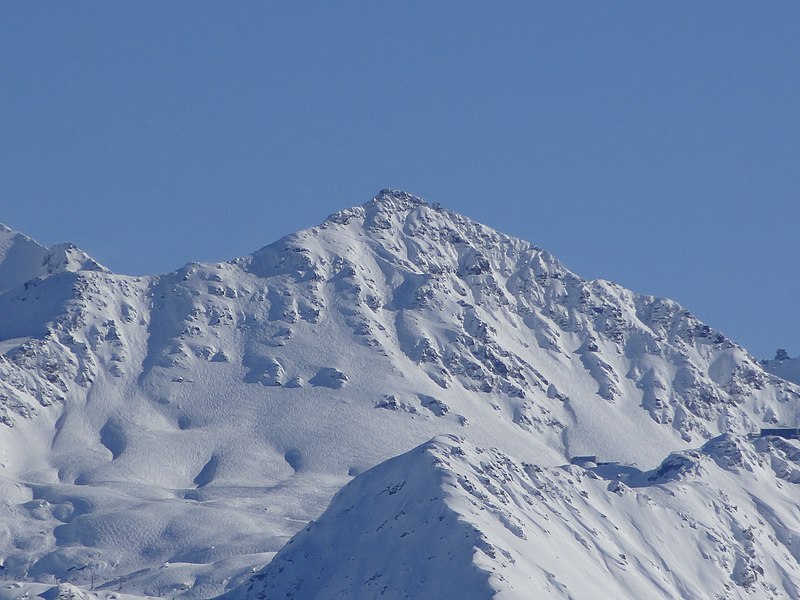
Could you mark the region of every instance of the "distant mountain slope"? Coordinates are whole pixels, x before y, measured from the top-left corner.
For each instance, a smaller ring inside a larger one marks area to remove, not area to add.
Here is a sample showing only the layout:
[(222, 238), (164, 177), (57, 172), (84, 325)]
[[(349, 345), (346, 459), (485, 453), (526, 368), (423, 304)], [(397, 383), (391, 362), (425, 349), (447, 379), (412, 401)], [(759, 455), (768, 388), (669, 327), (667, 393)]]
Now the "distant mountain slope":
[(725, 434), (694, 450), (672, 454), (656, 469), (643, 473), (613, 465), (586, 470), (575, 466), (546, 468), (519, 462), (496, 450), (480, 449), (459, 438), (440, 437), (359, 476), (338, 493), (325, 513), (293, 538), (266, 568), (240, 587), (224, 596), (224, 600), (341, 598), (490, 599), (570, 598), (576, 600), (603, 598), (674, 598), (704, 600), (711, 598), (800, 598), (800, 553), (796, 543), (800, 528), (797, 500), (800, 477), (800, 446), (777, 438), (762, 438), (753, 443)]
[(79, 567), (93, 563), (98, 580), (131, 592), (209, 597), (230, 587), (252, 567), (264, 565), (304, 523), (320, 514), (338, 488), (363, 471), (440, 434), (456, 434), (481, 447), (493, 447), (534, 465), (557, 466), (576, 454), (592, 454), (649, 469), (672, 450), (689, 448), (724, 432), (743, 434), (792, 416), (799, 387), (766, 373), (746, 351), (672, 301), (639, 295), (610, 282), (582, 280), (545, 251), (402, 192), (384, 190), (369, 203), (336, 213), (323, 222), (230, 263), (194, 264), (161, 276), (131, 277), (106, 272), (87, 260), (54, 262), (63, 268), (29, 270), (40, 250), (12, 235), (27, 250), (20, 254), (4, 253), (7, 277), (0, 282), (0, 395), (0, 484), (8, 499), (0, 511), (0, 551), (11, 576), (74, 578)]
[(762, 360), (761, 364), (764, 370), (774, 375), (796, 384), (800, 384), (800, 357), (791, 358), (785, 351), (779, 351), (775, 358), (768, 360)]

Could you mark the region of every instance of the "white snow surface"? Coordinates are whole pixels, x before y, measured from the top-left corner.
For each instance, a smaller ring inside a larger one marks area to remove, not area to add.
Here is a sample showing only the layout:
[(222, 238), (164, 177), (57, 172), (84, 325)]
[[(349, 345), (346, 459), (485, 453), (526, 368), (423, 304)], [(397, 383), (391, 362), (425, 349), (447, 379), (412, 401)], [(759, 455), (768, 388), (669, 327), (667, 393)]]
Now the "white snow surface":
[(761, 438), (754, 442), (726, 433), (706, 443), (703, 448), (671, 454), (658, 468), (647, 473), (613, 464), (587, 469), (572, 465), (544, 468), (515, 460), (500, 451), (480, 449), (455, 436), (438, 437), (359, 476), (338, 493), (322, 516), (295, 536), (264, 570), (220, 600), (254, 600), (331, 598), (502, 599), (559, 598), (581, 600), (604, 598), (746, 599), (800, 598), (798, 485), (800, 481), (800, 444), (777, 438)]
[(583, 281), (545, 251), (402, 192), (385, 190), (369, 203), (336, 213), (319, 226), (290, 235), (246, 257), (219, 264), (192, 264), (162, 276), (133, 277), (110, 273), (75, 247), (51, 251), (8, 229), (0, 230), (0, 557), (10, 577), (88, 583), (82, 567), (90, 563), (99, 586), (132, 594), (204, 599), (232, 589), (270, 561), (292, 535), (321, 514), (337, 490), (359, 474), (438, 435), (459, 435), (478, 447), (495, 447), (518, 460), (548, 468), (585, 453), (649, 470), (671, 452), (696, 447), (722, 433), (744, 434), (793, 417), (798, 386), (767, 373), (746, 351), (672, 301), (639, 295), (606, 281)]

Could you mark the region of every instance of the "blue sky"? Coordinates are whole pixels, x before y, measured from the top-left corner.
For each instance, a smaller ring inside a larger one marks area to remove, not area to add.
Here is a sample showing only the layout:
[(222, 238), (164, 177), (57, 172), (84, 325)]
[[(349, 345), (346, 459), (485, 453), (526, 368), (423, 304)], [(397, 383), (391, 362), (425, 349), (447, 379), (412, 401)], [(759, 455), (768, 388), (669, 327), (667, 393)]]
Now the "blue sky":
[(192, 260), (223, 260), (248, 253), (292, 231), (315, 224), (337, 209), (367, 201), (383, 186), (405, 189), (548, 249), (579, 275), (611, 279), (638, 291), (673, 298), (762, 357), (780, 346), (800, 354), (800, 250), (798, 193), (800, 173), (800, 4), (793, 2), (584, 2), (428, 2), (266, 3), (260, 2), (0, 3), (0, 221), (47, 244), (71, 240), (118, 272), (162, 273)]

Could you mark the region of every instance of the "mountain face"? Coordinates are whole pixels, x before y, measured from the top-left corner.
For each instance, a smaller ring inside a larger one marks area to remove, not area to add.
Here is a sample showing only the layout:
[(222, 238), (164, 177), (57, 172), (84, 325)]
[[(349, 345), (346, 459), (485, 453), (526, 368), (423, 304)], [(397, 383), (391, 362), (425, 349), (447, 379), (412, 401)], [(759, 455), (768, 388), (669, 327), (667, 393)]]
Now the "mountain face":
[[(608, 281), (583, 281), (545, 251), (402, 192), (385, 190), (367, 204), (336, 213), (320, 224), (229, 263), (188, 265), (172, 273), (147, 278), (113, 274), (71, 245), (55, 253), (8, 229), (0, 233), (0, 480), (5, 501), (0, 507), (0, 555), (10, 576), (51, 577), (86, 585), (89, 564), (98, 582), (131, 593), (205, 598), (232, 589), (265, 563), (308, 521), (319, 516), (337, 490), (364, 471), (440, 435), (454, 435), (546, 470), (584, 453), (650, 470), (670, 453), (699, 446), (721, 434), (740, 435), (793, 418), (799, 387), (766, 372), (745, 350), (671, 301), (636, 294)], [(485, 581), (480, 572), (468, 581)]]
[(779, 438), (762, 438), (753, 443), (727, 433), (708, 442), (699, 449), (671, 454), (656, 469), (646, 472), (609, 465), (586, 468), (571, 465), (548, 468), (518, 462), (500, 451), (477, 448), (459, 437), (438, 437), (357, 477), (338, 493), (322, 516), (291, 539), (267, 567), (221, 600), (249, 600), (259, 598), (441, 598), (482, 599), (567, 598), (582, 600), (601, 598), (674, 598), (702, 600), (709, 598), (800, 598), (797, 491), (800, 480), (800, 448)]

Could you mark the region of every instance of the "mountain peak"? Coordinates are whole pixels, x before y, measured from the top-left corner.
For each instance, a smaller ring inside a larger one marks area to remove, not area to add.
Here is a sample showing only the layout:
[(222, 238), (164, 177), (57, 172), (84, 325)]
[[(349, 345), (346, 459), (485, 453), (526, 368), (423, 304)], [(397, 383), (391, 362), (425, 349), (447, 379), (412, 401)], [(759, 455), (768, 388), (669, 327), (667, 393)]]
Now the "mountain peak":
[(338, 211), (330, 215), (321, 225), (322, 229), (339, 226), (348, 226), (361, 229), (371, 237), (377, 236), (385, 240), (386, 235), (395, 234), (406, 239), (415, 238), (419, 243), (425, 240), (434, 245), (466, 244), (487, 249), (491, 247), (497, 249), (509, 245), (514, 246), (517, 251), (532, 250), (538, 253), (542, 250), (529, 242), (507, 235), (457, 212), (443, 208), (438, 202), (430, 203), (418, 196), (401, 190), (383, 189), (368, 202)]
[(50, 248), (43, 261), (43, 266), (47, 269), (47, 273), (50, 274), (67, 271), (71, 272), (80, 271), (93, 271), (110, 272), (107, 268), (95, 260), (85, 252), (72, 243), (56, 244)]
[(48, 248), (40, 244), (28, 236), (0, 223), (0, 293), (6, 291), (33, 279), (67, 271), (71, 272), (85, 270), (108, 272), (108, 269), (93, 259), (86, 253), (71, 243), (58, 244)]
[(368, 204), (381, 204), (387, 206), (395, 206), (403, 211), (421, 205), (427, 205), (426, 201), (420, 197), (405, 191), (388, 188), (383, 188), (378, 193)]
[(328, 216), (321, 226), (325, 227), (331, 224), (347, 225), (354, 219), (364, 219), (367, 225), (376, 221), (385, 222), (389, 220), (392, 215), (404, 215), (416, 208), (422, 206), (428, 206), (427, 202), (421, 198), (405, 191), (383, 188), (371, 200), (363, 204), (340, 210)]

